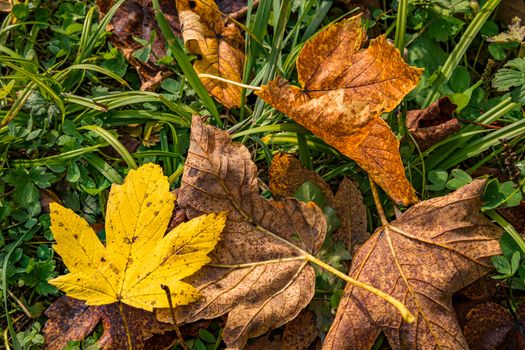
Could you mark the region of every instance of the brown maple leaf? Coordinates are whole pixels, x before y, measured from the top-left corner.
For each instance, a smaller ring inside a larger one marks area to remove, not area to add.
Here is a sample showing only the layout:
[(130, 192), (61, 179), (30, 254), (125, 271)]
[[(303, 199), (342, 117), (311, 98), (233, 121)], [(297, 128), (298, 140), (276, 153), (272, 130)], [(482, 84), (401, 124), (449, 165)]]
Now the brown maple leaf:
[(488, 302), (477, 306), (469, 311), (467, 317), (468, 321), (464, 328), (465, 336), (471, 350), (514, 350), (525, 349), (525, 304), (520, 303), (516, 311), (514, 316), (505, 308), (500, 305), (493, 302)]
[(453, 116), (453, 112), (456, 110), (457, 106), (451, 102), (448, 97), (444, 97), (434, 102), (429, 107), (419, 110), (411, 110), (407, 112), (406, 123), (408, 129), (421, 149), (425, 150), (444, 139), (458, 130), (461, 126), (458, 120)]
[(385, 36), (381, 36), (371, 41), (368, 49), (360, 50), (366, 35), (359, 15), (328, 26), (304, 46), (297, 60), (298, 80), (302, 87), (291, 86), (283, 78), (276, 78), (256, 93), (273, 107), (289, 116), (345, 155), (355, 161), (398, 203), (405, 205), (417, 202), (415, 191), (405, 176), (404, 169), (399, 152), (399, 142), (384, 120), (380, 118), (381, 114), (392, 110), (400, 103), (404, 96), (418, 84), (422, 70), (408, 66), (401, 57), (398, 50), (388, 43)]
[[(234, 23), (225, 24), (216, 4), (211, 0), (178, 0), (176, 4), (182, 29), (182, 34), (185, 45), (189, 52), (198, 56), (193, 64), (195, 71), (199, 74), (209, 74), (237, 82), (241, 82), (244, 62), (244, 40)], [(212, 95), (227, 108), (240, 107), (241, 87), (213, 79), (201, 78), (202, 82), (208, 91)]]
[(129, 335), (133, 349), (146, 349), (146, 340), (157, 334), (162, 334), (174, 330), (174, 324), (158, 322), (154, 313), (122, 305), (129, 333), (127, 331), (117, 303), (101, 306), (86, 306), (83, 301), (71, 298), (67, 296), (62, 296), (46, 310), (45, 315), (49, 318), (43, 330), (45, 338), (45, 349), (51, 350), (64, 348), (68, 342), (82, 340), (92, 332), (101, 321), (105, 330), (98, 342), (101, 349), (125, 350), (129, 349), (127, 337)]
[(318, 187), (324, 194), (328, 205), (335, 210), (341, 223), (341, 227), (332, 233), (332, 238), (336, 241), (343, 241), (349, 251), (354, 251), (357, 246), (365, 242), (370, 236), (367, 230), (367, 225), (366, 210), (361, 193), (357, 187), (352, 181), (345, 177), (341, 182), (335, 196), (330, 187), (322, 177), (314, 171), (304, 168), (299, 160), (291, 154), (283, 153), (276, 153), (273, 158), (269, 171), (269, 187), (272, 194), (278, 198), (287, 197), (292, 197), (299, 187), (306, 182), (309, 181)]
[[(178, 323), (213, 318), (229, 313), (222, 337), (229, 348), (242, 348), (249, 338), (261, 335), (290, 321), (307, 305), (313, 296), (315, 287), (315, 274), (313, 268), (302, 259), (299, 252), (292, 245), (299, 247), (304, 251), (315, 253), (323, 242), (326, 230), (326, 222), (320, 209), (313, 203), (305, 204), (292, 199), (280, 201), (269, 201), (259, 195), (255, 165), (248, 150), (244, 145), (232, 142), (228, 133), (203, 123), (199, 117), (194, 117), (191, 129), (191, 141), (185, 165), (178, 201), (190, 219), (207, 212), (218, 210), (228, 212), (228, 219), (216, 249), (210, 255), (213, 261), (187, 280), (203, 294), (204, 299), (175, 310)], [(159, 310), (158, 317), (162, 321), (171, 320), (169, 310)]]
[(409, 209), (398, 219), (387, 226), (377, 230), (373, 235), (357, 252), (352, 263), (350, 276), (384, 291), (402, 301), (416, 317), (416, 321), (410, 324), (404, 323), (398, 313), (382, 300), (363, 290), (347, 285), (335, 319), (325, 341), (324, 349), (370, 349), (379, 333), (383, 331), (393, 349), (467, 349), (467, 344), (457, 321), (451, 301), (451, 295), (489, 272), (492, 266), (489, 257), (500, 253), (498, 241), (502, 231), (481, 214), (480, 207), (485, 181), (477, 180), (446, 196), (427, 200)]

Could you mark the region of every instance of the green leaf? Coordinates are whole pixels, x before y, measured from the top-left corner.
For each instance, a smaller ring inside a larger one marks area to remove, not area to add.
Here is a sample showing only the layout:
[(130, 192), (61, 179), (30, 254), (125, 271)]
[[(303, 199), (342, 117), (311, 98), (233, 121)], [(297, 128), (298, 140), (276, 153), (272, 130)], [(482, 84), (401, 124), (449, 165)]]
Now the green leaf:
[(512, 256), (511, 259), (511, 273), (514, 274), (515, 274), (519, 266), (521, 256), (519, 251), (515, 251)]
[(426, 189), (432, 191), (440, 191), (444, 189), (448, 178), (448, 174), (446, 170), (442, 170), (437, 169), (429, 171), (429, 172), (427, 176), (428, 180), (433, 184), (426, 186)]
[(492, 262), (498, 272), (504, 275), (510, 275), (511, 273), (511, 266), (509, 261), (503, 256), (496, 256), (492, 257)]
[(463, 186), (472, 182), (472, 178), (464, 171), (460, 169), (453, 169), (451, 172), (452, 179), (448, 180), (445, 186), (447, 188), (453, 190), (455, 190)]
[(199, 332), (199, 338), (208, 343), (215, 343), (216, 341), (216, 339), (214, 335), (205, 329), (200, 329)]
[(514, 239), (506, 232), (502, 235), (502, 236), (499, 243), (500, 243), (500, 247), (503, 254), (506, 258), (510, 260), (516, 251), (519, 251), (520, 249), (518, 245)]
[(452, 75), (450, 79), (450, 85), (454, 92), (459, 93), (460, 93), (468, 89), (470, 85), (470, 76), (469, 72), (467, 68), (463, 66), (457, 66)]
[(293, 196), (295, 199), (305, 202), (309, 202), (311, 201), (317, 204), (318, 206), (323, 207), (326, 205), (326, 198), (324, 194), (318, 186), (309, 181), (307, 181), (298, 188), (295, 192)]

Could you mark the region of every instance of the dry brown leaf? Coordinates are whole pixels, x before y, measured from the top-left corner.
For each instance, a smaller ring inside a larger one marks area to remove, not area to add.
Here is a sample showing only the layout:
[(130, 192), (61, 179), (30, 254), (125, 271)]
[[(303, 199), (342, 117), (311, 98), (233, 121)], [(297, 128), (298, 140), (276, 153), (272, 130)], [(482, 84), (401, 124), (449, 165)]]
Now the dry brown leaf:
[[(193, 64), (195, 71), (199, 74), (203, 73), (221, 77), (232, 81), (241, 82), (244, 60), (244, 40), (234, 23), (225, 24), (216, 4), (211, 0), (177, 0), (176, 4), (182, 29), (182, 34), (185, 45), (189, 52), (198, 56)], [(206, 78), (200, 78), (208, 92), (227, 108), (240, 107), (241, 88), (231, 84)]]
[[(141, 90), (154, 90), (161, 82), (165, 78), (171, 74), (170, 70), (165, 66), (157, 64), (157, 59), (166, 56), (166, 50), (165, 41), (158, 26), (154, 13), (151, 0), (129, 0), (124, 2), (115, 14), (107, 29), (112, 33), (110, 40), (113, 45), (121, 50), (128, 61), (136, 70), (141, 80)], [(170, 27), (176, 36), (181, 35), (178, 13), (173, 0), (159, 0), (160, 7), (167, 19)], [(224, 13), (238, 16), (246, 7), (246, 0), (221, 0), (217, 2), (219, 10)], [(149, 42), (152, 32), (156, 33), (155, 40), (152, 46), (152, 53), (147, 62), (141, 62), (132, 55), (142, 47), (134, 38), (140, 38)], [(114, 0), (96, 0), (102, 16), (114, 5)]]
[(273, 196), (277, 198), (281, 198), (292, 197), (300, 186), (309, 181), (318, 187), (324, 194), (329, 205), (333, 205), (334, 196), (330, 187), (320, 175), (314, 171), (304, 168), (300, 161), (294, 155), (287, 153), (276, 153), (273, 157), (269, 170), (269, 188)]
[(477, 306), (469, 311), (467, 317), (468, 321), (464, 328), (465, 336), (471, 350), (521, 350), (525, 349), (525, 306), (522, 302), (516, 311), (517, 318), (512, 315), (508, 310), (500, 305), (493, 302), (488, 302)]
[(407, 112), (406, 123), (408, 129), (421, 149), (425, 150), (444, 139), (458, 130), (461, 126), (458, 120), (453, 116), (453, 112), (456, 110), (457, 106), (451, 102), (448, 97), (444, 97), (434, 102), (429, 107), (419, 110), (411, 110)]
[(335, 319), (325, 341), (324, 349), (370, 349), (379, 333), (383, 331), (393, 349), (468, 349), (455, 315), (451, 300), (451, 295), (489, 272), (492, 266), (489, 257), (500, 253), (498, 241), (502, 231), (481, 214), (480, 207), (485, 181), (477, 180), (446, 196), (428, 200), (418, 204), (408, 210), (399, 218), (386, 227), (380, 229), (356, 252), (349, 275), (384, 291), (403, 302), (416, 317), (416, 321), (411, 324), (404, 323), (396, 310), (382, 300), (363, 290), (347, 285)]
[(12, 5), (11, 0), (0, 0), (0, 12), (11, 12), (12, 8)]
[(333, 204), (335, 210), (341, 223), (341, 227), (337, 231), (332, 234), (332, 238), (336, 241), (343, 241), (349, 251), (353, 254), (360, 245), (371, 237), (367, 230), (367, 212), (361, 192), (353, 182), (347, 178), (343, 178), (336, 193)]
[[(187, 280), (201, 292), (205, 299), (176, 309), (177, 322), (192, 322), (196, 320), (213, 318), (229, 313), (223, 335), (225, 343), (231, 348), (242, 348), (249, 338), (261, 335), (290, 321), (308, 304), (314, 294), (315, 280), (314, 269), (303, 260), (298, 260), (299, 252), (284, 242), (289, 242), (306, 251), (313, 253), (317, 251), (323, 242), (326, 231), (326, 222), (320, 209), (313, 203), (305, 204), (292, 199), (280, 201), (269, 201), (259, 195), (255, 165), (247, 148), (241, 144), (232, 142), (228, 133), (203, 123), (199, 117), (194, 117), (191, 129), (191, 141), (185, 165), (178, 201), (190, 219), (207, 212), (212, 212), (218, 209), (228, 212), (228, 219), (217, 248), (211, 253), (212, 263)], [(169, 310), (160, 310), (158, 316), (160, 320), (171, 320)]]
[(304, 350), (308, 348), (318, 336), (315, 317), (315, 315), (312, 311), (303, 310), (296, 318), (286, 325), (284, 331), (282, 339), (283, 343), (282, 350)]
[[(112, 33), (110, 40), (113, 45), (122, 51), (125, 57), (136, 70), (141, 80), (141, 90), (153, 90), (160, 84), (163, 79), (172, 73), (164, 66), (157, 65), (157, 59), (166, 56), (165, 41), (158, 27), (153, 9), (151, 0), (129, 0), (124, 2), (116, 12), (108, 26), (107, 30)], [(180, 28), (178, 20), (177, 12), (172, 0), (160, 0), (159, 2), (161, 9), (165, 15), (174, 33), (180, 35)], [(147, 62), (142, 62), (132, 55), (143, 46), (133, 38), (140, 38), (149, 42), (153, 32), (155, 32), (155, 40), (152, 46), (152, 53)], [(97, 0), (97, 5), (100, 9), (101, 15), (105, 14), (115, 2), (114, 0)]]
[[(118, 304), (113, 304), (101, 306), (88, 306), (82, 301), (65, 296), (62, 296), (46, 310), (45, 315), (49, 318), (43, 330), (45, 338), (45, 348), (51, 350), (64, 348), (70, 340), (76, 341), (85, 339), (95, 328), (100, 321), (103, 325), (104, 331), (98, 343), (101, 349), (125, 350), (129, 348), (127, 341), (126, 331)], [(174, 329), (174, 325), (157, 321), (154, 313), (122, 305), (128, 326), (130, 338), (134, 349), (145, 349), (145, 341), (155, 334), (163, 334)]]
[(326, 198), (328, 205), (336, 211), (338, 217), (341, 222), (341, 227), (331, 235), (335, 241), (343, 241), (349, 251), (354, 251), (357, 246), (365, 242), (370, 236), (367, 231), (366, 210), (361, 193), (351, 180), (343, 178), (335, 195), (335, 197), (330, 187), (322, 177), (314, 171), (304, 168), (299, 160), (291, 154), (283, 153), (278, 153), (274, 155), (269, 171), (269, 176), (270, 182), (269, 187), (272, 194), (278, 198), (287, 197), (291, 197), (301, 185), (308, 181), (312, 182), (315, 185), (322, 191)]
[(408, 92), (418, 84), (422, 70), (407, 65), (401, 57), (398, 50), (388, 43), (385, 36), (381, 36), (371, 41), (368, 49), (360, 50), (366, 35), (361, 23), (361, 16), (356, 16), (327, 27), (313, 39), (306, 43), (297, 60), (298, 80), (302, 87), (291, 86), (281, 78), (276, 78), (256, 93), (275, 108), (286, 114), (347, 156), (355, 161), (398, 203), (405, 205), (417, 202), (415, 191), (406, 178), (399, 152), (399, 143), (387, 124), (379, 117), (383, 113), (393, 110)]

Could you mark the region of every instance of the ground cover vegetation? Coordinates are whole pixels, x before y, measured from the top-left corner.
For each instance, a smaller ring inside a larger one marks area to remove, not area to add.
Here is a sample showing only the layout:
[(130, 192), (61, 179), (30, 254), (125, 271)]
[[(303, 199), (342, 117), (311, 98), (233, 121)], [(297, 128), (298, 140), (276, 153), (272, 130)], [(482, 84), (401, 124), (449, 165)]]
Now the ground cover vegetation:
[(0, 39), (0, 269), (2, 344), (7, 349), (409, 349), (525, 349), (525, 203), (523, 199), (525, 136), (523, 105), (525, 101), (525, 6), (524, 2), (448, 0), (347, 1), (339, 0), (179, 0), (1, 1)]

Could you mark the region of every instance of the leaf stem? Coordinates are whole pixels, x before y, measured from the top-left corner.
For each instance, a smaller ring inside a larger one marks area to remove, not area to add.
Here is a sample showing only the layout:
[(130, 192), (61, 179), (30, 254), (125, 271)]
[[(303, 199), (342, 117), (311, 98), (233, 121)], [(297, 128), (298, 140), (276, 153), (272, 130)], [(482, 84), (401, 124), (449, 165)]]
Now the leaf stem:
[(369, 180), (373, 197), (376, 208), (381, 221), (382, 226), (386, 227), (389, 223), (387, 219), (382, 206), (381, 203), (377, 189), (374, 182), (370, 176), (369, 175)]
[(370, 292), (386, 301), (396, 308), (401, 314), (404, 320), (409, 323), (413, 322), (415, 318), (403, 303), (386, 293), (368, 284), (356, 280), (345, 274), (319, 259), (310, 254), (306, 251), (296, 246), (282, 237), (279, 236), (257, 224), (257, 228), (294, 249), (304, 257), (306, 261), (317, 265), (327, 271), (332, 273), (347, 282), (357, 287), (363, 288), (365, 290)]
[(169, 307), (173, 322), (176, 333), (177, 336), (180, 344), (183, 349), (184, 350), (189, 350), (189, 349), (185, 342), (181, 332), (180, 329), (176, 323), (176, 319), (172, 302), (170, 288), (169, 290), (169, 286), (165, 285), (161, 285), (161, 287), (165, 292), (167, 296)]
[(297, 256), (286, 258), (268, 260), (259, 262), (255, 262), (242, 264), (208, 264), (207, 266), (219, 268), (224, 268), (233, 269), (249, 267), (276, 264), (285, 262), (296, 261), (302, 261), (307, 260), (302, 254), (301, 256)]
[(133, 350), (131, 339), (131, 337), (129, 327), (126, 316), (125, 315), (123, 307), (123, 303), (119, 301), (118, 303), (119, 307), (119, 310), (122, 318), (127, 340), (128, 348), (129, 350)]
[(217, 76), (209, 74), (203, 73), (200, 74), (198, 74), (199, 79), (200, 78), (206, 78), (210, 79), (217, 80), (227, 83), (243, 88), (259, 91), (263, 89), (260, 87), (249, 85), (234, 81), (230, 80)]
[(380, 297), (389, 303), (396, 308), (397, 308), (406, 322), (411, 323), (415, 320), (415, 316), (409, 311), (405, 305), (398, 300), (386, 293), (368, 284), (359, 281), (354, 279), (322, 261), (309, 254), (305, 255), (305, 256), (308, 261), (317, 265), (325, 270), (330, 272), (349, 283), (357, 287), (359, 287)]

